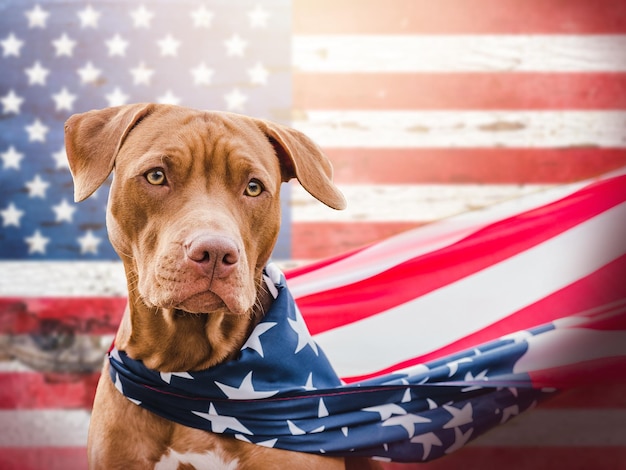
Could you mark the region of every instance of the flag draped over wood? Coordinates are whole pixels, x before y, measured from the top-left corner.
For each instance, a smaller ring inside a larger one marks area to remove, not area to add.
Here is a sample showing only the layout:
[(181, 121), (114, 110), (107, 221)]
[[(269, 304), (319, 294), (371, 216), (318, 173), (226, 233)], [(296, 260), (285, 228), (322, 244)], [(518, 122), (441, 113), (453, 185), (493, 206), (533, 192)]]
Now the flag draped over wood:
[[(617, 246), (620, 179), (569, 185), (626, 166), (626, 67), (625, 58), (626, 4), (616, 0), (497, 0), (405, 0), (358, 2), (354, 0), (190, 1), (135, 2), (104, 0), (89, 2), (0, 0), (0, 423), (0, 468), (85, 467), (86, 430), (97, 370), (124, 308), (125, 284), (120, 264), (108, 243), (103, 223), (107, 186), (81, 205), (73, 205), (71, 182), (63, 148), (63, 122), (73, 112), (138, 101), (154, 101), (239, 112), (290, 124), (316, 139), (334, 163), (336, 180), (348, 198), (349, 210), (337, 213), (324, 208), (293, 183), (284, 188), (283, 225), (274, 258), (286, 264), (328, 259), (287, 272), (290, 285), (311, 331), (342, 377), (351, 383), (444, 359), (514, 332), (554, 322), (555, 344), (598, 353), (598, 358), (566, 356), (588, 362), (587, 379), (619, 377), (620, 360), (606, 358), (617, 351), (595, 347), (610, 331), (618, 331), (623, 257)], [(432, 465), (458, 465), (457, 455), (468, 469), (480, 462), (559, 465), (614, 468), (626, 458), (624, 387), (593, 382), (580, 392), (572, 391)], [(530, 375), (537, 386), (547, 385), (559, 370), (559, 385), (581, 381), (580, 367), (567, 368), (560, 355), (549, 349), (539, 356), (555, 359), (542, 367), (550, 373)], [(568, 333), (583, 325), (596, 334), (582, 339)], [(433, 221), (468, 212), (440, 223)]]

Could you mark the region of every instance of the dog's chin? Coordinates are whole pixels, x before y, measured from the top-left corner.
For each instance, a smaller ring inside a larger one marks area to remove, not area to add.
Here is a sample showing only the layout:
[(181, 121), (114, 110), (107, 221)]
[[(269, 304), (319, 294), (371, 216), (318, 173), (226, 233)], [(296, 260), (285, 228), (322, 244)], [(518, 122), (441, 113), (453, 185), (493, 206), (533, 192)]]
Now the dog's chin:
[(234, 298), (228, 298), (224, 299), (211, 291), (197, 293), (174, 305), (175, 309), (183, 312), (195, 314), (206, 314), (219, 313), (235, 315), (242, 315), (248, 313), (253, 306), (242, 299)]

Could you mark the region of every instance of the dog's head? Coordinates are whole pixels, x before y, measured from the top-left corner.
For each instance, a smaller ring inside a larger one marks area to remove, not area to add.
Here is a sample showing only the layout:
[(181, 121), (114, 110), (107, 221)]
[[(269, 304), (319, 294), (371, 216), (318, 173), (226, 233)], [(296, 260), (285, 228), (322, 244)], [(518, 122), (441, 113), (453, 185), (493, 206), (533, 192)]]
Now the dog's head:
[(280, 184), (295, 177), (309, 193), (332, 208), (343, 209), (346, 201), (332, 182), (332, 169), (328, 160), (311, 140), (295, 130), (265, 121), (228, 113), (206, 112), (171, 105), (137, 104), (92, 111), (70, 117), (65, 126), (66, 151), (75, 186), (75, 200), (80, 201), (92, 194), (115, 168), (107, 212), (107, 226), (111, 242), (124, 263), (132, 297), (134, 289), (145, 304), (152, 307), (177, 309), (193, 313), (217, 312), (244, 314), (252, 308), (257, 294), (256, 284), (276, 242), (280, 223)]

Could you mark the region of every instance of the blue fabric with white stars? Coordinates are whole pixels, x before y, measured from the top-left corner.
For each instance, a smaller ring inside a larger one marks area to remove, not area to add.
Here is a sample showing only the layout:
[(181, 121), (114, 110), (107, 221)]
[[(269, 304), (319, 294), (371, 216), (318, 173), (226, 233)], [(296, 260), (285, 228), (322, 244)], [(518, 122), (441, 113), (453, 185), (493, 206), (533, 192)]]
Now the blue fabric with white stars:
[(280, 272), (272, 266), (267, 269), (266, 281), (275, 295), (274, 303), (241, 350), (238, 359), (201, 371), (162, 373), (149, 369), (140, 361), (130, 359), (124, 352), (113, 349), (109, 355), (111, 378), (119, 391), (136, 404), (160, 416), (187, 426), (230, 435), (241, 440), (270, 447), (329, 455), (363, 455), (391, 461), (406, 462), (431, 460), (456, 450), (491, 428), (532, 407), (549, 392), (532, 388), (527, 374), (512, 374), (514, 364), (527, 351), (527, 343), (518, 339), (499, 340), (481, 347), (404, 371), (349, 385), (342, 383), (325, 354), (314, 342)]

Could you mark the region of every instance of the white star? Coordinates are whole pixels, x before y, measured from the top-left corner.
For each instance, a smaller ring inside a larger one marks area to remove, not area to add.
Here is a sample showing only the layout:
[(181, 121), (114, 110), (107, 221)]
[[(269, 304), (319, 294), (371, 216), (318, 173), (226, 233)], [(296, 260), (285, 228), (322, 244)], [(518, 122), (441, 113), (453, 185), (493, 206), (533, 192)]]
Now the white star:
[[(119, 377), (119, 374), (116, 373), (115, 386), (118, 391), (123, 395), (124, 395), (123, 387), (121, 381)], [(127, 399), (133, 403), (137, 405), (141, 405), (141, 401), (126, 396)]]
[(204, 62), (190, 70), (193, 77), (194, 85), (210, 85), (212, 77), (215, 71), (206, 66)]
[(76, 238), (79, 244), (81, 249), (81, 254), (91, 253), (97, 255), (99, 251), (97, 250), (98, 246), (102, 240), (98, 237), (95, 237), (92, 231), (88, 230), (83, 237)]
[(0, 212), (0, 215), (3, 219), (3, 227), (11, 226), (20, 227), (20, 219), (24, 214), (24, 212), (20, 210), (11, 202), (8, 207)]
[(154, 73), (154, 70), (147, 67), (143, 61), (138, 66), (130, 70), (130, 72), (133, 77), (133, 84), (138, 85), (142, 84), (150, 86), (150, 81)]
[(203, 5), (190, 13), (194, 24), (194, 27), (199, 28), (210, 28), (214, 14)]
[(0, 154), (0, 158), (2, 158), (3, 162), (3, 169), (7, 169), (12, 168), (18, 170), (20, 169), (20, 161), (23, 159), (24, 155), (16, 151), (16, 150), (12, 145), (6, 151)]
[(110, 107), (118, 106), (126, 104), (127, 100), (129, 99), (129, 95), (125, 94), (118, 86), (113, 91), (105, 96), (106, 100), (107, 100)]
[(157, 42), (160, 49), (161, 56), (169, 56), (176, 57), (178, 53), (178, 49), (180, 46), (181, 42), (173, 37), (171, 34), (169, 34)]
[(96, 81), (101, 74), (101, 70), (94, 67), (94, 66), (90, 60), (81, 68), (76, 70), (83, 84), (88, 83), (92, 83)]
[(35, 28), (37, 27), (42, 28), (46, 28), (46, 22), (50, 13), (44, 10), (37, 4), (33, 9), (25, 12), (29, 23), (29, 28)]
[(508, 421), (511, 417), (519, 415), (520, 411), (518, 405), (512, 405), (508, 407), (506, 407), (501, 411), (503, 412), (502, 417), (500, 423), (502, 424)]
[(2, 46), (3, 50), (3, 57), (15, 56), (18, 57), (20, 56), (20, 50), (24, 43), (12, 33), (4, 40), (0, 41), (0, 45)]
[(443, 446), (441, 441), (434, 433), (430, 432), (414, 436), (409, 442), (414, 443), (422, 444), (423, 450), (422, 460), (426, 460), (428, 457), (433, 446)]
[(449, 454), (459, 449), (465, 445), (468, 441), (471, 436), (473, 429), (470, 428), (466, 433), (462, 433), (458, 427), (454, 429), (455, 435), (455, 442), (451, 446), (446, 449), (445, 454)]
[(469, 358), (463, 358), (456, 361), (453, 361), (446, 364), (446, 365), (449, 369), (450, 372), (449, 372), (448, 376), (451, 377), (458, 371), (458, 368), (459, 364), (464, 363), (471, 363), (473, 359)]
[(150, 23), (154, 15), (150, 10), (146, 9), (144, 5), (142, 5), (134, 10), (130, 12), (133, 22), (135, 28), (150, 28)]
[[(254, 443), (256, 445), (272, 448), (274, 447), (277, 441), (277, 438), (276, 438), (265, 441), (262, 441)], [(240, 434), (235, 434), (234, 437), (239, 440), (250, 443), (253, 443), (249, 439), (244, 436)]]
[(409, 438), (413, 437), (415, 433), (415, 424), (429, 423), (432, 420), (420, 416), (415, 414), (408, 414), (400, 416), (395, 416), (391, 417), (384, 421), (383, 420), (382, 426), (402, 426), (408, 433)]
[(30, 68), (25, 69), (25, 73), (26, 73), (28, 77), (29, 85), (33, 85), (37, 84), (45, 86), (46, 84), (46, 78), (50, 71), (42, 66), (39, 61), (36, 61), (34, 65)]
[(0, 98), (3, 106), (3, 114), (13, 113), (20, 114), (20, 107), (24, 100), (11, 89), (6, 95)]
[(212, 403), (211, 403), (209, 407), (208, 413), (193, 411), (192, 413), (205, 419), (211, 422), (211, 430), (216, 433), (222, 433), (227, 429), (229, 429), (250, 435), (254, 434), (244, 426), (240, 421), (233, 417), (218, 415)]
[(249, 21), (252, 28), (267, 28), (267, 21), (270, 15), (270, 13), (265, 10), (258, 4), (255, 9), (248, 12)]
[(245, 377), (239, 387), (232, 387), (228, 385), (217, 382), (214, 383), (225, 393), (229, 399), (241, 400), (250, 399), (260, 399), (270, 397), (278, 393), (278, 390), (272, 391), (256, 391), (253, 386), (252, 381), (252, 370)]
[(300, 428), (291, 421), (287, 419), (287, 423), (289, 428), (290, 433), (295, 436), (296, 435), (303, 435), (307, 432)]
[(325, 404), (322, 397), (320, 400), (318, 406), (318, 418), (326, 417), (330, 415)]
[(49, 128), (42, 123), (38, 118), (29, 126), (25, 126), (25, 129), (29, 136), (29, 142), (36, 142), (34, 141), (42, 142), (46, 142), (46, 135), (49, 130)]
[(163, 381), (169, 384), (171, 383), (171, 377), (174, 376), (187, 379), (194, 380), (193, 376), (192, 376), (187, 372), (160, 372), (160, 376)]
[(473, 375), (471, 371), (468, 371), (465, 376), (465, 381), (484, 381), (488, 380), (487, 375), (488, 369), (485, 369), (477, 374), (476, 376)]
[(317, 388), (313, 386), (312, 372), (310, 372), (307, 378), (307, 380), (304, 386), (302, 387), (306, 390), (316, 390)]
[(175, 95), (173, 93), (170, 89), (165, 94), (159, 97), (157, 97), (157, 102), (161, 104), (170, 104), (177, 105), (180, 103), (181, 99)]
[[(467, 382), (486, 381), (488, 380), (487, 374), (488, 369), (482, 371), (475, 376), (473, 375), (471, 371), (466, 372), (465, 379), (463, 379)], [(480, 385), (471, 385), (460, 390), (463, 392), (467, 392), (480, 389), (483, 387)]]
[(43, 237), (39, 230), (36, 230), (34, 234), (30, 237), (25, 237), (25, 242), (29, 245), (29, 249), (28, 254), (32, 254), (37, 253), (45, 254), (46, 249), (46, 245), (49, 243), (50, 239), (46, 237)]
[(393, 415), (406, 415), (407, 411), (403, 408), (398, 405), (391, 403), (387, 404), (365, 408), (361, 409), (363, 411), (380, 413), (380, 419), (383, 420), (389, 419)]
[(250, 80), (252, 84), (265, 85), (267, 84), (267, 80), (269, 75), (269, 71), (259, 62), (252, 68), (248, 69), (248, 73)]
[(82, 10), (77, 13), (79, 17), (81, 25), (81, 28), (86, 28), (90, 27), (96, 29), (98, 28), (98, 23), (101, 13), (96, 10), (90, 5), (89, 5)]
[(56, 169), (62, 169), (64, 168), (69, 169), (69, 163), (68, 163), (66, 151), (64, 145), (59, 151), (52, 154), (53, 159), (56, 163)]
[(310, 346), (316, 355), (320, 355), (319, 354), (317, 346), (309, 332), (299, 310), (296, 307), (296, 320), (288, 319), (289, 324), (292, 329), (297, 333), (298, 337), (298, 343), (294, 352), (294, 354), (297, 353), (307, 346)]
[(72, 39), (65, 33), (57, 39), (51, 42), (56, 50), (56, 57), (65, 56), (71, 57), (73, 54), (73, 49), (76, 45), (76, 41)]
[(443, 405), (443, 407), (446, 411), (452, 415), (452, 417), (443, 427), (444, 429), (448, 429), (468, 424), (473, 422), (473, 416), (472, 418), (473, 411), (471, 403), (467, 403), (460, 409), (447, 405)]
[(74, 101), (77, 97), (76, 95), (72, 94), (68, 91), (65, 86), (59, 93), (51, 95), (55, 103), (57, 111), (65, 110), (72, 111)]
[(263, 323), (259, 323), (252, 332), (245, 344), (241, 348), (242, 350), (248, 348), (252, 349), (258, 353), (262, 357), (264, 357), (264, 352), (260, 340), (260, 336), (278, 324), (275, 322), (265, 322)]
[(49, 185), (46, 181), (42, 180), (40, 176), (37, 174), (32, 181), (27, 182), (26, 185), (30, 198), (39, 197), (45, 199), (46, 195), (45, 193)]
[(247, 96), (241, 93), (238, 88), (234, 88), (229, 94), (223, 95), (227, 103), (227, 109), (233, 111), (242, 111), (244, 103), (248, 100)]
[(118, 34), (117, 34), (105, 42), (108, 49), (109, 56), (119, 56), (124, 57), (126, 54), (126, 50), (130, 42), (127, 41)]
[(74, 206), (70, 205), (66, 199), (63, 199), (61, 203), (55, 206), (51, 206), (56, 215), (56, 222), (60, 222), (64, 221), (72, 223), (73, 219), (73, 215), (76, 210)]
[(247, 46), (247, 42), (242, 39), (239, 35), (233, 34), (230, 39), (224, 41), (227, 51), (227, 56), (238, 56), (243, 57), (245, 49)]

